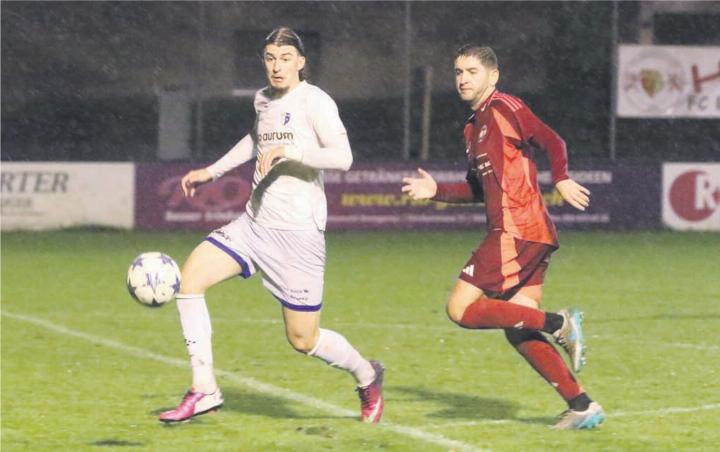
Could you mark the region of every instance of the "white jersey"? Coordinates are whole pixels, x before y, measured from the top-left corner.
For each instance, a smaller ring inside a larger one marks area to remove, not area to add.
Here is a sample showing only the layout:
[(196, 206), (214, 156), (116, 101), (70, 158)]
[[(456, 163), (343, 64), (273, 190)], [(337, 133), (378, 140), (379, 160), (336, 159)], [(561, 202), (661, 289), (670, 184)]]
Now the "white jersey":
[(252, 194), (246, 208), (248, 215), (261, 225), (275, 229), (296, 230), (325, 229), (327, 217), (327, 202), (325, 196), (322, 175), (322, 169), (348, 170), (352, 162), (352, 155), (345, 128), (339, 116), (337, 107), (332, 98), (319, 88), (304, 81), (280, 98), (274, 99), (269, 96), (269, 88), (264, 88), (256, 93), (254, 103), (256, 119), (254, 130), (242, 139), (223, 157), (206, 169), (217, 179), (228, 171), (253, 158), (280, 146), (285, 146), (286, 159), (276, 164), (263, 179), (261, 175), (257, 162), (253, 178)]

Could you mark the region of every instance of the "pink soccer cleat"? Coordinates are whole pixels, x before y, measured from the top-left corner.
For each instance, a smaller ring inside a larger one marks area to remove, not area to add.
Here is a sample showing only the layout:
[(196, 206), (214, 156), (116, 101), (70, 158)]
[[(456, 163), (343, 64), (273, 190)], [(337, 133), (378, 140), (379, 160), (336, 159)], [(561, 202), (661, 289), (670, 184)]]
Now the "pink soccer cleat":
[(365, 387), (358, 387), (357, 390), (361, 403), (361, 422), (375, 423), (379, 422), (383, 413), (384, 405), (384, 400), (382, 396), (382, 389), (384, 373), (384, 368), (380, 362), (376, 361), (369, 361), (376, 373), (376, 376), (372, 383)]
[(203, 414), (221, 408), (224, 402), (221, 391), (218, 389), (210, 394), (206, 394), (198, 392), (188, 391), (180, 404), (177, 408), (164, 412), (159, 416), (159, 420), (166, 423), (175, 422), (181, 422), (189, 419), (194, 416)]

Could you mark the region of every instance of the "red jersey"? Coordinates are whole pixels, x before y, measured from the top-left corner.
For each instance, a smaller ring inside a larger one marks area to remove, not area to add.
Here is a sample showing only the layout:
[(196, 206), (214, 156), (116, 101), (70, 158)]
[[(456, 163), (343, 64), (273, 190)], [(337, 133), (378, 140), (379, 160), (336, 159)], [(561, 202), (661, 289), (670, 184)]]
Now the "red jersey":
[(535, 162), (535, 152), (542, 149), (548, 154), (554, 184), (568, 178), (566, 144), (551, 128), (538, 119), (520, 99), (495, 90), (488, 99), (474, 112), (465, 125), (464, 133), (469, 171), (466, 184), (438, 184), (438, 191), (434, 199), (438, 201), (459, 202), (485, 201), (488, 229), (502, 231), (523, 240), (553, 245), (558, 246), (556, 231), (545, 206), (537, 180), (537, 170)]

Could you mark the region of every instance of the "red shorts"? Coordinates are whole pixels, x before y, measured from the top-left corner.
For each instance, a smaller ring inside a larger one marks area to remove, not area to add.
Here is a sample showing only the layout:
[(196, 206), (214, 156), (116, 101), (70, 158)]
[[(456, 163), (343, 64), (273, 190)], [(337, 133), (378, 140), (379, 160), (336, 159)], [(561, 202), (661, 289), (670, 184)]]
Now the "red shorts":
[(551, 245), (518, 239), (505, 232), (492, 230), (466, 263), (459, 277), (463, 280), (483, 290), (488, 297), (508, 300), (524, 286), (542, 285), (549, 262), (550, 256), (557, 248)]

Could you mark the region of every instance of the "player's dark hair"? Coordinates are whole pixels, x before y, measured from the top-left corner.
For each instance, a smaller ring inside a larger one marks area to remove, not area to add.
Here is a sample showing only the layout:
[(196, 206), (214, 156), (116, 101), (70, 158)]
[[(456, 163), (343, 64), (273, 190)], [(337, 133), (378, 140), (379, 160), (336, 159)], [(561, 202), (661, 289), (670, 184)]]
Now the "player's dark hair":
[(481, 46), (473, 44), (465, 44), (456, 50), (455, 59), (459, 57), (475, 57), (487, 68), (494, 69), (498, 69), (498, 62), (497, 57), (492, 48), (485, 46)]
[[(263, 48), (269, 44), (273, 44), (277, 46), (294, 46), (301, 56), (305, 57), (305, 50), (304, 45), (299, 35), (295, 31), (288, 27), (279, 27), (271, 31), (265, 39), (264, 42)], [(299, 77), (301, 81), (306, 79), (305, 67), (300, 70)]]

